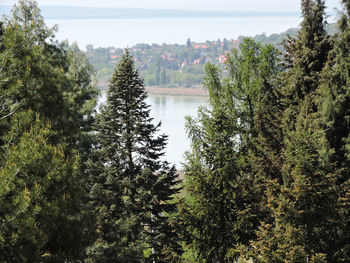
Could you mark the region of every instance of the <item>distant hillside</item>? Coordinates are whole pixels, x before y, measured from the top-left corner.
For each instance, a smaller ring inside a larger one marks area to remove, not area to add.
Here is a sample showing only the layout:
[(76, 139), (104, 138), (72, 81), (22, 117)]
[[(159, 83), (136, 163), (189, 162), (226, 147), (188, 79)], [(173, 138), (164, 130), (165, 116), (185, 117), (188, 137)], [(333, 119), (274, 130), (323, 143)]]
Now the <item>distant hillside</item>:
[[(265, 12), (243, 11), (238, 11), (234, 12), (230, 11), (225, 12), (223, 11), (213, 11), (191, 10), (142, 9), (132, 8), (102, 8), (80, 7), (56, 6), (39, 6), (45, 19), (115, 19), (150, 18), (199, 18), (222, 17), (258, 17), (299, 16), (299, 12)], [(5, 14), (9, 14), (12, 7), (10, 6), (0, 6), (0, 15)]]
[[(245, 37), (241, 35), (238, 40), (228, 39), (209, 41), (202, 43), (196, 43), (188, 40), (187, 44), (160, 45), (156, 44), (149, 45), (147, 44), (137, 44), (129, 49), (132, 56), (134, 57), (135, 63), (144, 79), (147, 86), (178, 87), (187, 87), (200, 86), (204, 76), (204, 65), (208, 62), (214, 63), (223, 69), (225, 60), (225, 55), (234, 48), (238, 48), (239, 44)], [(111, 47), (105, 48), (95, 48), (91, 45), (88, 45), (86, 53), (90, 62), (97, 71), (97, 77), (100, 87), (105, 87), (112, 75), (116, 64), (123, 53), (123, 49)], [(280, 34), (274, 34), (267, 36), (264, 34), (256, 35), (253, 39), (264, 44), (270, 43), (282, 50), (283, 48), (281, 44), (287, 35), (296, 36), (298, 31), (297, 27), (286, 31)], [(327, 32), (331, 35), (335, 34), (336, 30), (336, 24), (332, 23), (327, 26)]]
[[(236, 40), (219, 39), (215, 41), (207, 41), (204, 43), (198, 43), (188, 40), (186, 44), (181, 45), (177, 44), (172, 45), (162, 44), (163, 45), (154, 44), (150, 45), (146, 44), (138, 44), (129, 48), (130, 54), (134, 57), (135, 63), (144, 79), (147, 86), (187, 87), (192, 87), (198, 85), (202, 82), (204, 74), (204, 64), (208, 62), (221, 64), (222, 66), (226, 59), (225, 55), (231, 50), (238, 47)], [(101, 87), (106, 86), (113, 73), (115, 67), (122, 55), (124, 49), (111, 47), (105, 48), (95, 48), (88, 44), (86, 54), (90, 62), (97, 71), (97, 78)]]

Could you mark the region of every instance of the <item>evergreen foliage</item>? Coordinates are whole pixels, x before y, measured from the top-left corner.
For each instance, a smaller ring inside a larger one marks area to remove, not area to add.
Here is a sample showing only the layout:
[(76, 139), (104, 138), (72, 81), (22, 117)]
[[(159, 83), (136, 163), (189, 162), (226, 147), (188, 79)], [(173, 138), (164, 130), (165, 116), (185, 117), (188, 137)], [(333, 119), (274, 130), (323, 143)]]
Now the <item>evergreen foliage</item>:
[(192, 153), (187, 155), (187, 162), (185, 166), (186, 182), (186, 192), (189, 196), (189, 200), (182, 201), (180, 209), (181, 218), (184, 222), (186, 242), (197, 252), (196, 262), (229, 262), (237, 257), (234, 253), (239, 244), (247, 243), (252, 234), (251, 225), (254, 218), (251, 218), (251, 204), (249, 199), (242, 194), (245, 189), (240, 173), (241, 160), (237, 151), (236, 129), (235, 124), (224, 109), (216, 104), (212, 110), (201, 109), (198, 114), (198, 119), (195, 121), (188, 118), (188, 131), (192, 141)]
[[(6, 145), (20, 140), (22, 133), (30, 131), (30, 122), (21, 119), (20, 126), (13, 116), (21, 116), (29, 110), (43, 122), (50, 122), (50, 135), (45, 138), (47, 144), (58, 148), (65, 153), (63, 157), (76, 166), (74, 172), (69, 175), (75, 180), (73, 185), (68, 176), (53, 173), (51, 181), (62, 180), (56, 187), (68, 188), (73, 187), (76, 194), (73, 199), (67, 196), (67, 201), (74, 211), (69, 211), (64, 208), (56, 209), (55, 213), (62, 213), (62, 218), (49, 213), (56, 222), (49, 227), (43, 225), (44, 229), (40, 225), (40, 217), (33, 217), (33, 224), (38, 224), (38, 230), (45, 232), (48, 237), (43, 239), (44, 248), (47, 253), (52, 253), (52, 258), (59, 257), (64, 258), (73, 257), (78, 258), (85, 240), (83, 233), (85, 226), (82, 210), (82, 186), (86, 185), (84, 174), (85, 167), (81, 164), (87, 159), (92, 143), (91, 126), (96, 102), (97, 90), (91, 85), (91, 75), (93, 71), (83, 54), (74, 46), (69, 46), (65, 43), (58, 43), (54, 38), (55, 28), (50, 29), (46, 26), (35, 1), (20, 1), (14, 7), (10, 17), (4, 19), (2, 29), (0, 59), (2, 63), (0, 70), (0, 99), (1, 103), (0, 118), (0, 152), (1, 158), (0, 165), (6, 168), (7, 157), (12, 155)], [(43, 169), (42, 174), (45, 174), (44, 164), (40, 164), (39, 160), (37, 165)], [(23, 249), (29, 249), (30, 244), (22, 243)], [(46, 187), (43, 181), (38, 181), (39, 187)], [(12, 136), (10, 142), (6, 139), (9, 133)], [(52, 199), (52, 205), (56, 206), (56, 200)], [(9, 250), (14, 249), (9, 242), (8, 246)], [(24, 184), (28, 183), (30, 179), (25, 179)], [(35, 262), (40, 259), (34, 259), (28, 262)], [(29, 171), (21, 171), (25, 173), (34, 173)], [(78, 151), (81, 158), (77, 159)], [(42, 251), (40, 245), (37, 251)], [(7, 172), (4, 176), (11, 176)], [(66, 215), (71, 218), (66, 220)], [(20, 187), (17, 191), (22, 191)]]
[(4, 25), (3, 46), (4, 50), (1, 54), (1, 60), (4, 62), (1, 69), (2, 80), (1, 85), (1, 91), (9, 100), (9, 111), (20, 111), (30, 109), (51, 122), (52, 128), (57, 134), (57, 141), (65, 141), (68, 149), (78, 149), (77, 143), (86, 141), (81, 138), (84, 134), (81, 130), (86, 130), (91, 122), (91, 115), (94, 110), (97, 90), (91, 86), (91, 75), (93, 71), (91, 67), (75, 46), (69, 47), (65, 44), (56, 43), (54, 37), (55, 27), (50, 29), (46, 26), (35, 1), (23, 0), (14, 6), (11, 17), (4, 19)]
[(151, 259), (162, 263), (164, 259), (163, 251), (166, 247), (172, 245), (172, 231), (167, 219), (167, 214), (174, 211), (175, 205), (169, 202), (178, 191), (176, 187), (177, 181), (174, 167), (170, 168), (167, 162), (161, 160), (166, 142), (166, 135), (157, 135), (160, 125), (153, 125), (149, 107), (145, 102), (146, 94), (143, 83), (134, 65), (132, 58), (127, 50), (117, 67), (110, 84), (107, 95), (107, 104), (101, 108), (97, 123), (98, 153), (101, 159), (100, 172), (94, 175), (91, 193), (92, 204), (97, 216), (97, 238), (95, 242), (88, 250), (88, 255), (90, 262), (126, 262), (137, 262), (143, 258), (142, 251), (147, 248), (152, 249)]
[(272, 220), (264, 222), (258, 233), (258, 241), (254, 244), (255, 249), (254, 258), (261, 262), (334, 262), (334, 252), (331, 248), (336, 238), (336, 229), (339, 224), (339, 211), (338, 189), (335, 184), (337, 174), (332, 163), (327, 162), (326, 156), (327, 148), (325, 142), (325, 136), (322, 126), (322, 121), (317, 105), (318, 94), (320, 85), (320, 74), (327, 60), (330, 44), (325, 30), (324, 13), (325, 8), (324, 1), (302, 1), (303, 20), (300, 31), (296, 39), (287, 40), (286, 71), (282, 79), (283, 91), (283, 117), (281, 123), (283, 138), (282, 162), (279, 169), (280, 177), (269, 182), (267, 192), (267, 205), (271, 211)]
[[(286, 72), (283, 77), (283, 82), (282, 80), (285, 107), (284, 120), (284, 128), (288, 130), (295, 130), (295, 124), (300, 105), (303, 101), (305, 97), (309, 95), (315, 98), (320, 82), (320, 74), (327, 60), (329, 51), (331, 47), (325, 28), (324, 12), (326, 7), (324, 1), (318, 0), (316, 1), (308, 0), (301, 3), (302, 7), (303, 20), (301, 24), (301, 29), (295, 39), (290, 39), (285, 43), (286, 51)], [(317, 110), (314, 105), (311, 112), (315, 112)]]
[[(285, 40), (284, 59), (272, 45), (264, 46), (246, 38), (238, 49), (227, 55), (224, 74), (216, 65), (207, 64), (204, 85), (209, 91), (210, 107), (199, 109), (197, 117), (188, 117), (186, 127), (191, 143), (191, 149), (186, 155), (184, 189), (179, 196), (178, 179), (175, 168), (163, 159), (167, 136), (159, 134), (160, 122), (154, 126), (146, 100), (144, 84), (127, 49), (121, 57), (109, 86), (106, 103), (95, 117), (97, 91), (93, 82), (94, 70), (77, 46), (57, 42), (54, 37), (55, 29), (46, 26), (35, 1), (21, 0), (14, 8), (11, 16), (0, 23), (0, 262), (88, 262), (92, 263), (119, 262), (291, 262), (350, 262), (350, 178), (349, 174), (350, 106), (350, 1), (342, 0), (344, 10), (338, 23), (339, 32), (331, 38), (326, 33), (325, 0), (301, 0), (303, 19), (299, 33)], [(164, 57), (154, 60), (154, 83), (166, 85), (171, 78), (170, 68), (164, 68)], [(226, 50), (230, 42), (216, 40), (215, 57), (218, 49)], [(196, 44), (187, 39), (187, 51), (197, 52)], [(201, 53), (176, 57), (183, 61), (186, 56), (193, 62)], [(209, 49), (215, 43), (207, 42)]]
[(80, 252), (80, 245), (78, 233), (79, 223), (76, 216), (79, 212), (79, 194), (78, 159), (76, 155), (69, 158), (65, 156), (61, 145), (54, 146), (49, 143), (52, 132), (49, 125), (34, 117), (32, 112), (24, 112), (13, 116), (11, 130), (5, 137), (4, 153), (1, 157), (6, 161), (0, 167), (0, 219), (0, 262), (57, 262), (57, 260), (70, 260), (78, 257)]
[(349, 112), (350, 95), (349, 91), (350, 81), (349, 74), (350, 70), (349, 66), (350, 36), (350, 2), (345, 0), (341, 1), (344, 8), (341, 16), (338, 22), (339, 33), (335, 35), (333, 39), (334, 47), (330, 53), (329, 60), (323, 71), (322, 78), (323, 84), (319, 93), (320, 98), (318, 102), (320, 106), (320, 110), (324, 121), (324, 128), (326, 132), (327, 157), (329, 163), (333, 163), (338, 173), (336, 183), (339, 188), (339, 197), (341, 205), (338, 209), (340, 210), (342, 221), (341, 227), (335, 226), (338, 231), (331, 248), (338, 261), (348, 261), (350, 257), (349, 245), (350, 235), (348, 228), (350, 224), (348, 219), (349, 217), (349, 169), (349, 139), (350, 133), (349, 118), (350, 110)]
[(257, 206), (259, 194), (253, 187), (252, 167), (248, 155), (257, 136), (255, 117), (259, 108), (259, 97), (263, 96), (260, 89), (264, 76), (276, 75), (278, 71), (277, 51), (271, 46), (262, 47), (250, 39), (246, 39), (241, 45), (239, 52), (235, 51), (227, 58), (227, 69), (230, 73), (229, 78), (222, 80), (218, 69), (214, 66), (209, 64), (206, 68), (205, 86), (208, 88), (210, 96), (210, 109), (200, 109), (197, 119), (188, 118), (188, 132), (192, 142), (192, 151), (187, 156), (187, 163), (185, 167), (186, 182), (185, 187), (186, 193), (189, 197), (180, 203), (180, 212), (185, 230), (185, 236), (197, 254), (197, 258), (205, 262), (230, 262), (238, 258), (239, 254), (243, 247), (249, 247), (249, 242), (255, 239), (255, 232), (261, 215)]

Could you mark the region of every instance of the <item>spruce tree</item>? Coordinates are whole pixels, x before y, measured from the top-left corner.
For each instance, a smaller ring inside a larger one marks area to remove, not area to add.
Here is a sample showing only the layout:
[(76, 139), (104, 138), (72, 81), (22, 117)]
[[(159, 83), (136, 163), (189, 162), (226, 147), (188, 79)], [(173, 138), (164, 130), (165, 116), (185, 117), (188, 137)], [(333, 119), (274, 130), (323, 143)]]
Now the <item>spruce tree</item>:
[[(274, 221), (273, 214), (270, 210), (270, 206), (269, 202), (270, 194), (274, 187), (282, 183), (282, 168), (283, 160), (282, 156), (283, 146), (283, 131), (281, 126), (283, 109), (282, 102), (283, 98), (281, 92), (280, 78), (281, 70), (281, 65), (277, 50), (271, 46), (266, 46), (262, 52), (267, 54), (263, 58), (260, 68), (260, 76), (261, 80), (258, 95), (255, 117), (255, 124), (257, 136), (253, 140), (252, 146), (249, 155), (249, 160), (251, 164), (251, 171), (254, 179), (251, 191), (255, 191), (256, 195), (256, 213), (259, 219), (261, 225), (256, 231), (258, 237), (262, 235), (267, 238), (266, 227)], [(241, 256), (250, 258), (250, 252), (254, 255), (260, 255), (254, 249), (258, 247), (256, 239), (252, 239), (248, 249), (243, 250)], [(264, 231), (261, 234), (260, 230)]]
[[(305, 0), (301, 2), (303, 18), (300, 31), (295, 39), (289, 38), (285, 43), (286, 52), (285, 57), (285, 68), (286, 72), (282, 78), (283, 91), (285, 108), (284, 119), (285, 125), (285, 129), (289, 130), (293, 130), (299, 110), (299, 106), (307, 95), (316, 96), (318, 88), (320, 84), (320, 74), (327, 60), (331, 45), (325, 29), (325, 5), (324, 1), (320, 0), (315, 1), (311, 0)], [(312, 110), (316, 111), (315, 104)]]
[(170, 168), (168, 163), (161, 160), (163, 155), (167, 137), (163, 135), (157, 135), (161, 123), (154, 125), (150, 116), (150, 107), (144, 102), (147, 95), (138, 72), (135, 68), (133, 60), (127, 49), (113, 75), (107, 94), (107, 102), (98, 117), (97, 127), (98, 147), (97, 153), (100, 158), (100, 164), (96, 169), (101, 171), (93, 175), (94, 184), (90, 193), (97, 220), (95, 243), (88, 248), (88, 262), (137, 262), (143, 258), (142, 251), (150, 248), (150, 260), (163, 263), (164, 259), (162, 252), (172, 245), (172, 232), (166, 216), (173, 211), (176, 205), (169, 203), (174, 194), (178, 191), (176, 187), (177, 181), (174, 167)]
[(268, 179), (273, 179), (281, 180), (281, 165), (282, 161), (280, 156), (282, 151), (283, 139), (283, 133), (281, 125), (283, 108), (282, 103), (281, 85), (279, 79), (281, 72), (281, 65), (278, 50), (268, 44), (262, 51), (264, 54), (260, 67), (260, 77), (261, 79), (259, 89), (256, 109), (254, 117), (257, 136), (254, 140), (254, 145), (251, 152), (253, 171), (256, 177), (261, 179), (261, 177)]
[[(350, 9), (348, 1), (342, 1), (345, 8), (341, 18), (338, 22), (338, 26), (340, 31), (334, 38), (334, 49), (331, 51), (329, 63), (323, 73), (323, 79), (325, 83), (320, 94), (324, 100), (320, 100), (325, 118), (327, 131), (327, 139), (329, 143), (330, 150), (330, 161), (336, 163), (338, 168), (345, 168), (349, 167), (348, 151), (347, 147), (350, 128), (347, 119), (349, 115), (349, 107), (348, 107), (350, 99), (349, 92), (349, 62), (348, 62), (350, 46), (349, 42), (350, 26)], [(342, 178), (339, 179), (340, 184), (349, 178), (349, 172), (347, 168), (342, 171)]]

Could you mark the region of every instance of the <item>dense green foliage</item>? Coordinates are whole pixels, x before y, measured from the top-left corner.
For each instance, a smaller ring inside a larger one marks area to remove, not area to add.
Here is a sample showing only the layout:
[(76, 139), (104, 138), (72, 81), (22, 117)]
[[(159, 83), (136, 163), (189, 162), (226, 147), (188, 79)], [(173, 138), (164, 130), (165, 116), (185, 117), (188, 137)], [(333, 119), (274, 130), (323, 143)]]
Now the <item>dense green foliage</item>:
[(181, 217), (184, 222), (186, 241), (193, 247), (199, 258), (205, 262), (229, 262), (238, 258), (240, 246), (248, 246), (250, 241), (255, 238), (255, 231), (261, 216), (256, 206), (258, 194), (253, 190), (253, 179), (249, 176), (252, 168), (248, 158), (251, 145), (257, 136), (255, 125), (255, 116), (257, 109), (260, 89), (263, 79), (278, 73), (278, 52), (271, 46), (263, 47), (247, 38), (240, 46), (240, 52), (234, 50), (232, 55), (228, 56), (227, 67), (230, 77), (221, 80), (219, 70), (212, 64), (207, 65), (205, 82), (210, 94), (210, 109), (200, 109), (197, 119), (188, 119), (188, 132), (192, 142), (192, 152), (186, 156), (188, 161), (185, 167), (187, 196), (180, 206)]
[(49, 262), (64, 258), (74, 258), (78, 256), (80, 243), (75, 240), (79, 238), (79, 222), (78, 218), (80, 190), (78, 172), (78, 156), (73, 156), (67, 159), (64, 153), (64, 147), (50, 145), (50, 138), (53, 134), (49, 126), (33, 116), (32, 111), (14, 115), (11, 125), (12, 129), (5, 137), (4, 153), (2, 157), (5, 161), (0, 170), (1, 183), (0, 188), (1, 211), (0, 258), (1, 262), (41, 262), (45, 259)]
[(89, 155), (92, 141), (90, 128), (96, 103), (97, 90), (91, 85), (92, 68), (82, 53), (74, 46), (56, 42), (54, 38), (55, 28), (51, 29), (47, 28), (35, 2), (20, 1), (12, 10), (11, 17), (4, 19), (2, 28), (0, 60), (2, 61), (0, 75), (1, 113), (0, 166), (2, 179), (1, 196), (1, 219), (2, 223), (0, 253), (6, 262), (35, 262), (65, 260), (79, 258), (84, 244), (85, 220), (82, 216), (84, 189), (86, 182), (83, 160)]
[[(229, 56), (226, 63), (229, 77), (219, 77), (217, 69), (208, 67), (204, 83), (210, 88), (211, 110), (200, 109), (197, 123), (190, 119), (190, 137), (192, 141), (192, 151), (187, 157), (185, 190), (188, 197), (179, 205), (188, 244), (192, 244), (193, 252), (201, 262), (232, 262), (232, 256), (248, 262), (343, 262), (349, 261), (348, 242), (348, 194), (349, 188), (347, 158), (348, 125), (347, 119), (348, 105), (347, 94), (349, 89), (347, 78), (349, 70), (347, 66), (347, 48), (348, 12), (340, 20), (340, 32), (331, 38), (327, 34), (324, 19), (325, 2), (320, 0), (303, 0), (302, 5), (303, 22), (297, 36), (286, 38), (283, 63), (279, 65), (277, 51), (265, 57), (268, 47), (264, 51), (244, 40), (235, 56)], [(244, 230), (239, 235), (235, 230)], [(224, 139), (217, 144), (217, 138)], [(198, 222), (205, 222), (204, 226)]]
[[(324, 0), (301, 0), (302, 18), (301, 29), (285, 38), (283, 50), (248, 39), (242, 39), (237, 47), (235, 42), (223, 40), (198, 44), (187, 40), (186, 45), (138, 45), (130, 51), (87, 47), (87, 57), (76, 46), (57, 42), (54, 37), (55, 28), (51, 29), (46, 26), (35, 1), (21, 0), (0, 24), (0, 262), (18, 262), (233, 262), (282, 263), (350, 262), (350, 256), (350, 156), (350, 58), (350, 1), (342, 0), (344, 8), (334, 35), (327, 34)], [(177, 171), (163, 157), (168, 136), (159, 134), (160, 124), (153, 124), (142, 77), (145, 72), (147, 85), (191, 85), (203, 79), (203, 85), (209, 91), (210, 106), (199, 109), (197, 117), (188, 117), (186, 129), (191, 142), (191, 150), (185, 155), (183, 190), (179, 192)], [(87, 59), (97, 66), (100, 75), (114, 73), (109, 85), (106, 104), (95, 112), (97, 91), (94, 85), (94, 70)], [(207, 63), (204, 72), (202, 64), (223, 55), (220, 66)], [(268, 40), (263, 36), (257, 36), (264, 43)]]
[[(296, 38), (292, 40), (293, 46), (287, 48), (287, 54), (293, 58), (291, 68), (283, 76), (283, 91), (285, 108), (282, 118), (282, 126), (284, 137), (283, 141), (284, 145), (283, 157), (282, 180), (278, 190), (281, 192), (271, 197), (271, 208), (274, 219), (273, 231), (277, 249), (282, 251), (288, 247), (290, 252), (277, 255), (283, 262), (305, 258), (306, 260), (320, 262), (322, 257), (332, 257), (328, 250), (332, 242), (330, 232), (333, 230), (331, 226), (335, 227), (337, 199), (334, 184), (335, 175), (332, 171), (332, 165), (325, 161), (325, 155), (324, 133), (320, 128), (320, 120), (316, 105), (316, 91), (320, 85), (319, 76), (326, 61), (330, 47), (329, 40), (325, 30), (324, 21), (324, 14), (325, 6), (323, 1), (302, 1), (303, 20), (301, 29)], [(276, 255), (268, 255), (265, 260), (270, 261), (275, 259)]]

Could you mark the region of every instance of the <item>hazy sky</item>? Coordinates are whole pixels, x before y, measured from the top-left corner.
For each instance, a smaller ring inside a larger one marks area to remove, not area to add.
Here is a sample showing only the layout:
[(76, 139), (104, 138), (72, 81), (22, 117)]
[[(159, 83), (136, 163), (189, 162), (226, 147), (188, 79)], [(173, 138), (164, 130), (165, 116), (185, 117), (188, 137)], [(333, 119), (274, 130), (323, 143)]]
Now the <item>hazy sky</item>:
[[(213, 10), (235, 10), (239, 11), (243, 10), (256, 11), (299, 11), (300, 7), (300, 0), (221, 0), (38, 0), (39, 5), (60, 5), (79, 6), (102, 7), (120, 7), (139, 8), (162, 9), (190, 9)], [(326, 0), (326, 3), (330, 10), (339, 7), (339, 0)], [(13, 0), (0, 0), (0, 5), (12, 5), (17, 1)]]

